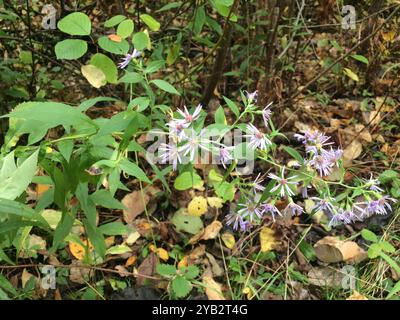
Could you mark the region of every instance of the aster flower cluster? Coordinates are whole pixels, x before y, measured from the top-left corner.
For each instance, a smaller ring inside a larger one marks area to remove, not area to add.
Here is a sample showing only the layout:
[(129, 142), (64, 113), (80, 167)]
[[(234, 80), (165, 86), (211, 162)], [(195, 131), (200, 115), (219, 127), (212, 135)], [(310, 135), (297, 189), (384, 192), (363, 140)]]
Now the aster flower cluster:
[[(331, 145), (334, 143), (330, 141), (329, 142), (330, 138), (317, 130), (309, 132), (305, 132), (304, 135), (296, 134), (295, 137), (304, 144), (307, 153), (309, 157), (304, 163), (316, 170), (321, 177), (327, 176), (331, 174), (334, 167), (338, 165), (338, 162), (342, 156), (343, 152), (339, 149), (333, 149)], [(331, 149), (326, 149), (329, 147)]]
[(179, 164), (190, 162), (194, 162), (198, 154), (201, 150), (210, 152), (217, 155), (218, 160), (224, 167), (233, 160), (232, 151), (233, 153), (233, 147), (228, 147), (216, 141), (211, 140), (207, 135), (207, 131), (203, 129), (198, 132), (194, 129), (194, 122), (199, 119), (202, 111), (202, 107), (200, 103), (191, 114), (185, 105), (183, 109), (184, 110), (178, 109), (179, 118), (172, 118), (166, 125), (169, 129), (169, 144), (165, 143), (161, 144), (159, 149), (160, 153), (160, 159), (162, 163), (172, 163), (173, 171), (177, 170), (178, 163)]

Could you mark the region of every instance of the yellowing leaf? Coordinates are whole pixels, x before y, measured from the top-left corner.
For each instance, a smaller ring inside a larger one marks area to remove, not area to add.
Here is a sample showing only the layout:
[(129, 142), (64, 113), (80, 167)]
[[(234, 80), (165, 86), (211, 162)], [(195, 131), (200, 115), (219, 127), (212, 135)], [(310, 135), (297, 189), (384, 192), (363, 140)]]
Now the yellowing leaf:
[(280, 243), (274, 238), (275, 233), (272, 229), (267, 227), (263, 227), (260, 233), (260, 237), (261, 249), (262, 252), (268, 252), (275, 248), (278, 243)]
[[(86, 251), (85, 247), (78, 243), (71, 241), (69, 243), (69, 248), (71, 253), (75, 258), (79, 260), (83, 260), (85, 256), (85, 251)], [(88, 240), (84, 240), (82, 241), (88, 248), (89, 252), (93, 251), (94, 249), (93, 245)]]
[(188, 206), (188, 211), (189, 215), (196, 216), (200, 216), (207, 212), (207, 201), (204, 197), (200, 196), (196, 197), (194, 197)]
[(395, 38), (396, 34), (394, 31), (390, 31), (386, 33), (384, 32), (382, 32), (382, 36), (385, 41), (388, 42), (393, 42)]
[(207, 201), (210, 207), (219, 209), (223, 207), (223, 199), (222, 199), (218, 197), (207, 197)]
[(178, 264), (178, 268), (180, 268), (188, 266), (188, 256), (184, 256), (179, 262)]
[(38, 199), (39, 198), (48, 190), (50, 189), (50, 185), (42, 184), (37, 184), (36, 189)]
[(158, 248), (156, 252), (160, 259), (166, 262), (167, 260), (168, 262), (169, 257), (168, 253), (165, 249), (161, 248)]
[(129, 257), (125, 263), (125, 267), (128, 267), (132, 265), (137, 261), (137, 256), (135, 255), (131, 255), (133, 256)]
[(222, 293), (222, 288), (221, 284), (218, 283), (210, 276), (207, 275), (203, 277), (202, 281), (205, 287), (205, 292), (209, 300), (226, 300)]
[(81, 68), (81, 72), (82, 74), (88, 81), (93, 87), (98, 88), (105, 85), (107, 81), (106, 80), (106, 76), (103, 71), (93, 65), (83, 65)]
[(235, 238), (233, 234), (229, 232), (224, 232), (221, 237), (225, 245), (228, 249), (232, 249), (234, 247), (236, 240), (235, 242)]
[(366, 298), (366, 297), (355, 290), (354, 290), (352, 295), (345, 299), (348, 300), (368, 300), (368, 298)]
[(114, 42), (120, 43), (122, 40), (121, 36), (114, 34), (110, 34), (112, 35), (108, 35), (108, 39)]
[(189, 240), (189, 243), (192, 244), (200, 240), (206, 240), (215, 239), (219, 233), (222, 227), (222, 223), (221, 222), (216, 220), (217, 221), (214, 221), (204, 229)]
[(352, 70), (348, 68), (344, 68), (344, 74), (346, 75), (353, 80), (357, 82), (359, 81), (359, 78), (357, 74), (352, 71)]

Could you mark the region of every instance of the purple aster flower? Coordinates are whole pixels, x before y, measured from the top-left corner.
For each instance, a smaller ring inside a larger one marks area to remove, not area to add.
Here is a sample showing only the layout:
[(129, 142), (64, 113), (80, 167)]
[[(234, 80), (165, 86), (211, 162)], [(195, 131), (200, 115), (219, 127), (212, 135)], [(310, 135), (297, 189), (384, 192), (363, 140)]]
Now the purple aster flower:
[(118, 64), (118, 66), (120, 69), (124, 69), (129, 64), (131, 60), (141, 55), (141, 52), (134, 49), (132, 53), (130, 54), (126, 54), (122, 61)]
[(378, 186), (380, 183), (381, 182), (377, 179), (373, 179), (373, 175), (371, 172), (370, 177), (368, 180), (364, 180), (366, 184), (366, 185), (370, 190), (378, 192), (383, 192), (384, 190)]
[(301, 192), (303, 199), (309, 198), (308, 197), (308, 189), (312, 188), (310, 187), (312, 186), (304, 186), (300, 188)]
[(231, 150), (235, 147), (224, 147), (226, 146), (219, 148), (219, 159), (224, 168), (226, 168), (226, 164), (230, 163), (233, 159), (232, 155), (231, 154)]
[(333, 215), (328, 225), (330, 227), (335, 227), (339, 225), (343, 224), (342, 216), (340, 214), (336, 214), (334, 215)]
[(178, 120), (174, 119), (172, 120), (166, 124), (170, 129), (170, 134), (179, 138), (178, 140), (181, 140), (187, 138), (185, 133), (185, 129), (190, 125), (186, 123), (182, 120)]
[(333, 142), (329, 142), (330, 138), (321, 133), (319, 133), (315, 136), (311, 136), (311, 138), (307, 141), (306, 148), (306, 152), (312, 153), (316, 155), (324, 150), (323, 148), (325, 147), (333, 144)]
[(258, 90), (255, 90), (255, 91), (251, 93), (246, 91), (243, 91), (246, 93), (246, 97), (248, 101), (249, 104), (253, 102), (257, 102), (258, 92)]
[(272, 102), (270, 103), (264, 108), (262, 112), (262, 116), (264, 121), (265, 126), (268, 127), (268, 122), (271, 116), (272, 112), (270, 109), (270, 107), (272, 104)]
[(261, 205), (262, 211), (265, 213), (263, 214), (270, 213), (273, 219), (274, 222), (275, 220), (275, 214), (278, 214), (279, 216), (283, 216), (282, 215), (278, 209), (274, 205), (266, 203), (264, 203)]
[(210, 147), (211, 141), (208, 139), (204, 138), (205, 129), (202, 129), (199, 134), (196, 133), (192, 127), (192, 129), (190, 134), (187, 138), (186, 144), (179, 148), (179, 152), (182, 152), (184, 156), (190, 155), (190, 160), (192, 163), (195, 159), (196, 153), (201, 149), (206, 151), (210, 151)]
[(236, 230), (240, 229), (241, 232), (244, 232), (251, 228), (251, 223), (248, 221), (243, 219), (243, 217), (238, 212), (234, 212), (229, 214), (226, 216), (226, 224), (228, 225), (232, 225), (232, 227), (235, 231)]
[(284, 214), (286, 215), (290, 214), (292, 216), (296, 216), (301, 215), (304, 211), (302, 207), (298, 205), (293, 202), (290, 202), (283, 211)]
[(396, 204), (397, 200), (386, 195), (376, 201), (378, 202), (378, 210), (375, 212), (379, 214), (384, 214), (384, 215), (388, 214), (388, 209), (390, 213), (392, 210), (392, 208), (388, 201), (390, 201)]
[(194, 114), (190, 114), (186, 106), (184, 106), (184, 110), (178, 109), (178, 113), (183, 117), (185, 122), (190, 124), (191, 123), (199, 118), (202, 109), (202, 105), (200, 103), (195, 109), (193, 113)]
[(346, 224), (354, 223), (356, 221), (360, 221), (361, 219), (352, 211), (354, 210), (342, 210), (340, 214), (342, 221)]
[(294, 176), (285, 178), (284, 171), (285, 171), (285, 167), (283, 167), (281, 173), (281, 177), (271, 173), (267, 176), (271, 179), (276, 181), (277, 185), (273, 188), (271, 189), (271, 193), (276, 191), (279, 190), (281, 198), (282, 197), (286, 196), (285, 195), (289, 196), (293, 196), (295, 194), (294, 193), (291, 188), (290, 185), (296, 185), (299, 183), (291, 180), (297, 178), (297, 176)]
[(242, 208), (237, 211), (242, 217), (243, 218), (248, 217), (251, 223), (257, 217), (261, 220), (263, 216), (263, 212), (261, 207), (256, 204), (253, 200), (249, 200), (245, 203), (239, 203), (238, 206)]
[(325, 157), (327, 156), (322, 155), (314, 154), (313, 158), (307, 162), (312, 166), (312, 167), (318, 171), (320, 176), (327, 176), (331, 174), (333, 165), (330, 158)]
[(180, 157), (177, 146), (174, 144), (168, 144), (162, 143), (164, 144), (161, 144), (159, 149), (160, 153), (160, 159), (162, 163), (168, 163), (166, 162), (172, 163), (173, 169), (175, 171), (176, 171), (178, 163), (182, 163), (181, 157)]
[(254, 125), (250, 124), (247, 125), (247, 130), (250, 134), (244, 135), (244, 137), (248, 137), (250, 138), (249, 147), (254, 150), (258, 148), (262, 150), (266, 150), (268, 145), (272, 144), (270, 140), (266, 137), (266, 135), (258, 130)]
[(316, 197), (311, 197), (310, 199), (318, 202), (313, 206), (312, 210), (321, 211), (322, 211), (325, 213), (333, 213), (334, 211), (334, 207), (332, 204), (333, 199), (329, 197), (327, 197), (323, 199)]
[(254, 191), (258, 191), (263, 192), (265, 189), (265, 187), (260, 184), (263, 182), (264, 178), (260, 177), (261, 175), (261, 173), (259, 173), (256, 178), (252, 184), (252, 186), (254, 189)]

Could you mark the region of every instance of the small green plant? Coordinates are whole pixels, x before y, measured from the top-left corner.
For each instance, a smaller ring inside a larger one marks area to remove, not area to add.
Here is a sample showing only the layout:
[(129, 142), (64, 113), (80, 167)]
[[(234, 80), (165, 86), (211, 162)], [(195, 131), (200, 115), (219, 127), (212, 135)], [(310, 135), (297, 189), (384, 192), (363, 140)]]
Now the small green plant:
[(166, 264), (157, 264), (157, 272), (162, 276), (166, 278), (170, 281), (168, 286), (171, 297), (182, 298), (186, 297), (191, 291), (193, 287), (193, 280), (198, 276), (200, 271), (198, 267), (193, 265), (186, 267), (181, 267), (177, 269), (175, 266)]
[[(392, 254), (396, 252), (395, 247), (387, 241), (383, 240), (382, 238), (378, 238), (376, 234), (371, 231), (367, 229), (363, 229), (361, 233), (362, 237), (366, 240), (373, 243), (369, 246), (368, 253), (368, 257), (371, 259), (375, 259), (379, 257), (388, 263), (393, 270), (400, 274), (400, 265), (387, 254)], [(391, 290), (386, 298), (389, 299), (395, 295), (396, 293), (400, 291), (400, 280)]]

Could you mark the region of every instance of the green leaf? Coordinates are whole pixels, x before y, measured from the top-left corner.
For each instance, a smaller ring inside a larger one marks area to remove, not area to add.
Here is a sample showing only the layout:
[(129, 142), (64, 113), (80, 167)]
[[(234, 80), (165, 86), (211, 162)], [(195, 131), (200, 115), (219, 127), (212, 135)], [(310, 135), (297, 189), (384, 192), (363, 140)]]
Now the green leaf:
[(171, 276), (175, 276), (177, 271), (175, 267), (173, 265), (165, 264), (157, 264), (156, 269), (157, 273), (164, 277)]
[(121, 222), (117, 221), (109, 223), (100, 226), (99, 229), (103, 234), (112, 236), (113, 235), (123, 235), (128, 233), (129, 232), (129, 228)]
[(166, 11), (180, 7), (182, 4), (181, 0), (176, 2), (172, 2), (165, 5), (161, 8), (157, 10), (157, 12), (161, 12)]
[(137, 50), (141, 51), (149, 46), (150, 40), (148, 36), (145, 32), (137, 32), (134, 36), (133, 35), (132, 42), (134, 46)]
[(183, 191), (191, 188), (195, 185), (199, 184), (202, 181), (200, 176), (196, 173), (187, 171), (182, 173), (175, 179), (174, 184), (174, 188), (180, 191)]
[(136, 164), (132, 162), (125, 158), (124, 158), (119, 162), (119, 167), (126, 173), (131, 176), (138, 178), (138, 179), (147, 183), (151, 183), (151, 182), (146, 175), (142, 169)]
[(109, 248), (106, 252), (106, 255), (117, 255), (127, 253), (132, 251), (127, 245), (121, 244), (122, 245), (117, 245)]
[(172, 85), (165, 81), (160, 79), (156, 79), (151, 81), (150, 82), (154, 84), (159, 88), (162, 90), (173, 94), (180, 95), (180, 94)]
[(228, 106), (235, 115), (237, 117), (239, 117), (240, 113), (239, 109), (235, 103), (231, 100), (224, 96), (223, 95), (223, 99), (224, 99)]
[(134, 72), (128, 72), (117, 81), (120, 83), (138, 83), (144, 80), (142, 75), (138, 73)]
[(378, 238), (375, 233), (367, 229), (363, 229), (361, 232), (361, 236), (366, 240), (374, 243), (378, 242)]
[(216, 110), (215, 115), (215, 123), (219, 124), (223, 124), (225, 125), (227, 124), (223, 107), (221, 106)]
[(199, 275), (200, 271), (198, 267), (194, 265), (189, 265), (191, 266), (185, 267), (180, 268), (180, 272), (183, 277), (188, 280), (194, 279)]
[(118, 75), (118, 71), (116, 66), (113, 60), (112, 60), (107, 56), (103, 54), (99, 53), (93, 55), (90, 60), (90, 64), (95, 66), (101, 70), (105, 74), (107, 82), (115, 84), (117, 83)]
[(385, 170), (380, 174), (379, 179), (382, 183), (386, 183), (390, 182), (398, 177), (398, 172), (397, 172), (393, 170)]
[(206, 16), (204, 6), (201, 6), (197, 8), (194, 23), (194, 27), (193, 31), (196, 36), (198, 36), (201, 32), (204, 24), (206, 20)]
[(3, 177), (0, 187), (0, 197), (4, 199), (14, 200), (22, 194), (26, 189), (31, 182), (33, 177), (35, 174), (37, 167), (39, 149), (38, 149), (7, 177)]
[(150, 29), (150, 30), (154, 31), (158, 31), (160, 28), (160, 23), (157, 21), (151, 16), (147, 14), (142, 14), (141, 13), (140, 18)]
[(309, 261), (313, 261), (316, 259), (316, 255), (314, 247), (306, 241), (304, 240), (300, 242), (299, 247), (300, 250)]
[(303, 157), (302, 157), (298, 151), (290, 147), (286, 146), (284, 146), (283, 149), (290, 155), (300, 164), (302, 164), (304, 161)]
[(112, 53), (121, 55), (125, 55), (128, 53), (129, 49), (129, 43), (124, 39), (121, 40), (121, 42), (115, 42), (110, 40), (107, 36), (103, 36), (98, 39), (98, 43), (101, 48), (106, 51)]
[(177, 231), (181, 231), (186, 232), (190, 234), (196, 234), (202, 230), (204, 226), (202, 221), (200, 217), (196, 216), (189, 215), (185, 213), (185, 209), (179, 209), (174, 215), (171, 220), (171, 223), (175, 225)]
[(104, 26), (107, 28), (113, 27), (117, 25), (127, 18), (123, 15), (117, 15), (105, 21)]
[(146, 74), (151, 73), (153, 73), (157, 71), (164, 66), (165, 62), (164, 60), (156, 60), (149, 63), (144, 71)]
[(234, 198), (235, 192), (235, 188), (233, 183), (229, 183), (225, 181), (221, 183), (216, 183), (213, 185), (216, 193), (218, 197), (222, 198), (225, 201), (232, 201)]
[(117, 199), (113, 198), (111, 194), (108, 190), (104, 189), (100, 189), (90, 195), (90, 197), (95, 204), (106, 208), (113, 209), (121, 209), (121, 210), (125, 209), (124, 205), (119, 201)]
[(16, 295), (18, 294), (17, 291), (11, 283), (2, 275), (0, 275), (0, 288), (1, 288), (14, 295)]
[(352, 58), (366, 64), (369, 64), (369, 62), (367, 58), (361, 55), (354, 54), (356, 55), (351, 55)]
[(118, 26), (117, 31), (117, 35), (124, 39), (128, 37), (133, 33), (134, 27), (134, 23), (130, 18), (129, 20), (125, 20), (121, 22)]
[(400, 292), (400, 281), (398, 281), (393, 287), (390, 291), (387, 297), (386, 298), (386, 299), (390, 299), (396, 294), (399, 292)]
[(167, 59), (166, 57), (166, 62), (168, 65), (172, 65), (177, 59), (179, 56), (181, 45), (180, 43), (175, 43), (170, 47), (168, 48)]
[(82, 40), (78, 39), (68, 39), (57, 43), (55, 47), (55, 51), (57, 59), (61, 59), (72, 60), (77, 59), (83, 56), (87, 51), (88, 47), (86, 42)]
[(372, 243), (368, 250), (368, 257), (371, 259), (377, 258), (381, 253), (381, 248), (379, 244), (380, 243)]
[(344, 72), (345, 76), (346, 75), (353, 80), (357, 82), (359, 81), (359, 78), (357, 74), (352, 71), (352, 70), (348, 68), (344, 68), (343, 72)]
[(396, 251), (395, 247), (388, 242), (387, 241), (383, 241), (379, 243), (380, 246), (382, 250), (388, 253), (392, 253), (396, 252)]
[(178, 276), (172, 281), (171, 286), (173, 292), (176, 296), (178, 298), (182, 298), (188, 295), (192, 289), (192, 284), (187, 280), (180, 276)]
[(90, 35), (91, 31), (91, 23), (89, 18), (86, 14), (79, 12), (75, 12), (66, 16), (58, 22), (57, 26), (59, 30), (65, 33), (72, 35), (80, 35), (84, 36), (86, 35)]

